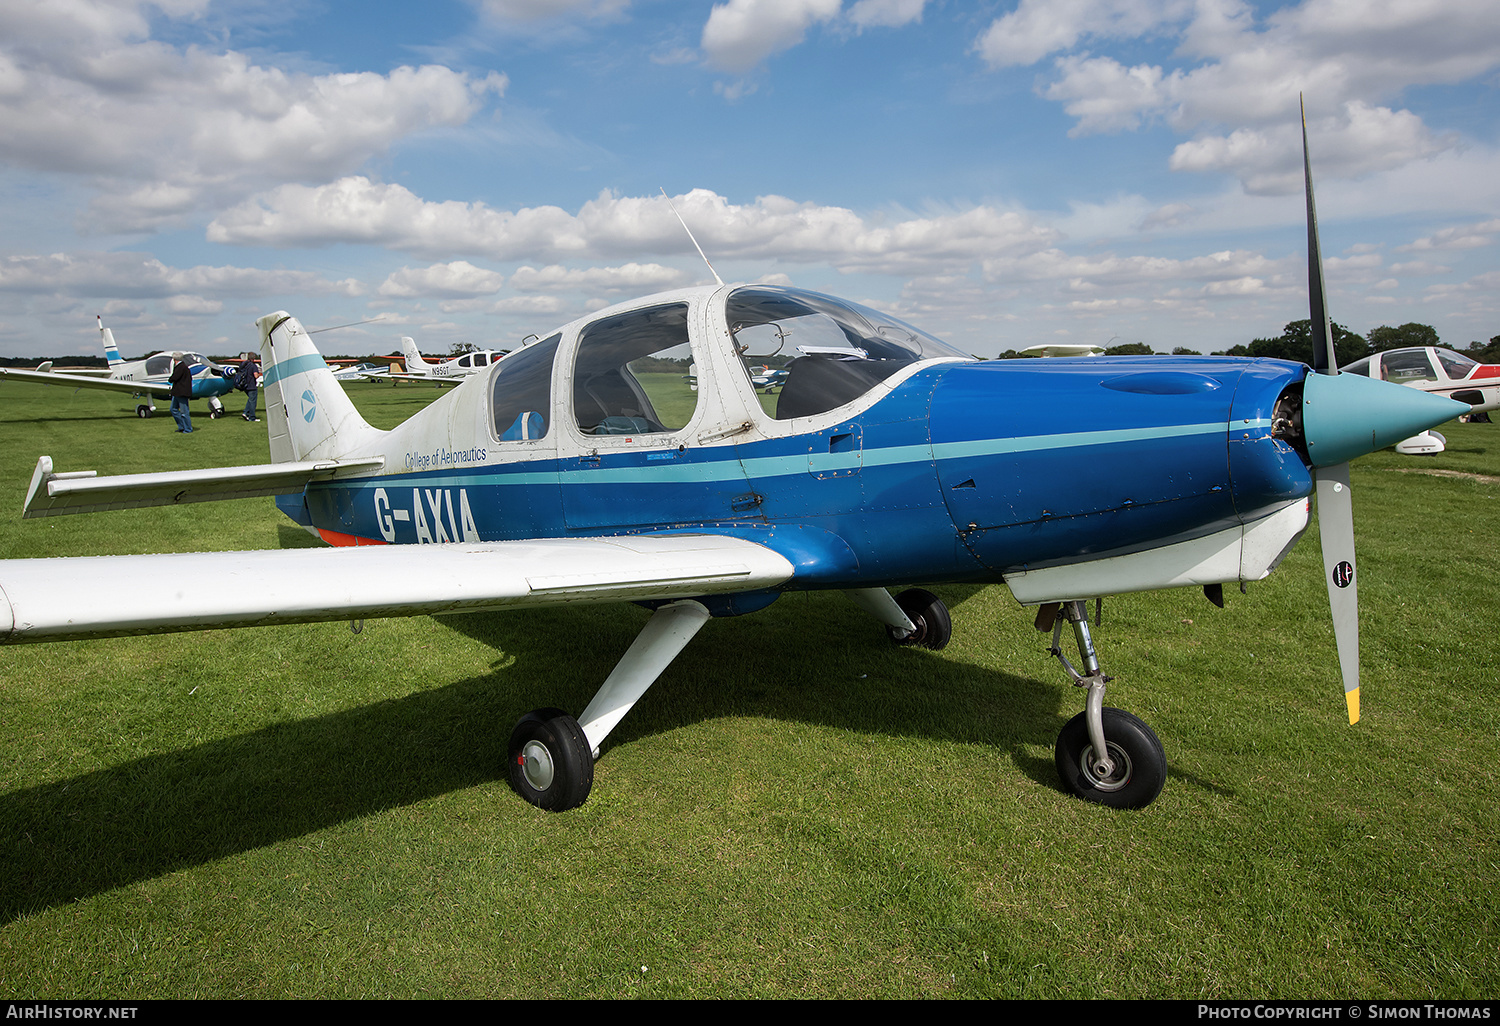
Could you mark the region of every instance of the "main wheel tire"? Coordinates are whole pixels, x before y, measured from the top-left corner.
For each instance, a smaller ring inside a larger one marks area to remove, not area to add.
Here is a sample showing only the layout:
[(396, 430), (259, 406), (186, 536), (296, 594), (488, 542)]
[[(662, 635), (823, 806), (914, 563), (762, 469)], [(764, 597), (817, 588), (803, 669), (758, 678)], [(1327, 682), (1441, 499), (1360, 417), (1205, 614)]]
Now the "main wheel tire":
[(219, 419), (223, 415), (224, 411), (221, 409), (210, 409), (210, 415), (211, 419)]
[(138, 418), (145, 419), (150, 417), (152, 411), (150, 407), (144, 404), (141, 404), (136, 407), (136, 413)]
[(951, 619), (945, 605), (938, 597), (923, 589), (913, 587), (897, 595), (895, 600), (916, 628), (915, 632), (899, 638), (894, 627), (887, 626), (888, 636), (899, 645), (917, 645), (934, 650), (942, 650), (951, 640)]
[(1167, 769), (1163, 746), (1150, 727), (1131, 713), (1105, 706), (1101, 712), (1104, 740), (1115, 769), (1107, 776), (1097, 773), (1093, 746), (1089, 738), (1085, 713), (1078, 714), (1064, 726), (1057, 739), (1055, 759), (1058, 774), (1066, 788), (1077, 797), (1116, 808), (1144, 808), (1159, 795), (1165, 783)]
[(588, 741), (576, 719), (557, 708), (534, 710), (522, 717), (513, 730), (508, 747), (509, 780), (514, 790), (531, 804), (548, 811), (560, 812), (580, 806), (586, 801), (592, 787), (594, 762)]

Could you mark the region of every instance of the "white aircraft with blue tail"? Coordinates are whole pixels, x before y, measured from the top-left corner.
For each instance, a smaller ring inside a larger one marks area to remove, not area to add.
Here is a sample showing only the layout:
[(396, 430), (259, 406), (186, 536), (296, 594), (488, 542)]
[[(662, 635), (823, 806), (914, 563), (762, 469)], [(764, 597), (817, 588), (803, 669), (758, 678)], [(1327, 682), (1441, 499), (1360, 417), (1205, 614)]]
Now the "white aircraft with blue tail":
[[(1465, 404), (1366, 377), (1338, 374), (1330, 340), (1309, 173), (1308, 218), (1315, 367), (1269, 359), (1162, 357), (979, 361), (904, 323), (853, 303), (781, 285), (710, 285), (610, 306), (514, 352), (388, 432), (366, 424), (297, 320), (282, 311), (259, 319), (272, 462), (264, 466), (105, 478), (56, 472), (40, 459), (26, 503), (26, 517), (275, 493), (285, 513), (333, 546), (326, 549), (0, 561), (0, 641), (21, 642), (587, 602), (638, 602), (655, 612), (584, 710), (536, 709), (516, 724), (507, 753), (511, 785), (537, 807), (562, 811), (585, 802), (606, 736), (710, 619), (753, 613), (792, 591), (837, 588), (870, 613), (896, 643), (942, 649), (951, 635), (948, 610), (922, 583), (1003, 583), (1052, 635), (1052, 651), (1087, 698), (1059, 735), (1054, 758), (1064, 787), (1077, 797), (1115, 807), (1142, 807), (1156, 798), (1168, 775), (1163, 746), (1145, 722), (1103, 703), (1106, 686), (1084, 604), (1095, 596), (1191, 585), (1222, 601), (1222, 585), (1264, 579), (1307, 529), (1315, 490), (1349, 719), (1359, 718), (1356, 582), (1348, 461), (1467, 411)], [(796, 341), (777, 395), (758, 392), (749, 367)], [(1062, 655), (1063, 630), (1074, 633), (1079, 665)], [(696, 364), (696, 391), (682, 372)]]
[[(137, 361), (125, 361), (120, 355), (111, 330), (103, 325), (101, 316), (98, 323), (108, 368), (104, 373), (55, 372), (50, 369), (50, 361), (42, 363), (37, 370), (0, 368), (0, 380), (7, 378), (46, 384), (131, 393), (143, 399), (136, 407), (137, 417), (148, 418), (156, 411), (155, 399), (171, 400), (171, 389), (168, 383), (173, 363), (173, 354), (162, 352)], [(219, 397), (233, 391), (232, 373), (199, 353), (183, 352), (183, 359), (189, 364), (193, 378), (191, 399), (208, 399), (211, 417), (218, 418), (224, 414), (224, 406)]]

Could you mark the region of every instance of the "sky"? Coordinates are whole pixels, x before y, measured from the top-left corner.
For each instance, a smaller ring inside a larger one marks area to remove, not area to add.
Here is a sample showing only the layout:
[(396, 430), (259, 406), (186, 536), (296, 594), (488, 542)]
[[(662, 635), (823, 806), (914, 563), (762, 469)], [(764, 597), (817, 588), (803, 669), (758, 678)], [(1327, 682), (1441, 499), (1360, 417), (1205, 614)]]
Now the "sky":
[(1053, 341), (1223, 351), (1308, 316), (1298, 96), (1304, 94), (1332, 319), (1358, 333), (1415, 320), (1458, 349), (1500, 333), (1500, 4), (1467, 0), (1002, 0), (426, 0), (421, 4), (352, 0), (4, 0), (0, 15), (0, 356), (97, 353), (99, 314), (129, 356), (166, 348), (230, 355), (256, 346), (255, 318), (286, 309), (312, 329), (380, 318), (320, 336), (325, 353), (392, 352), (403, 334), (434, 355), (462, 344), (503, 349), (609, 304), (713, 279), (668, 205), (669, 196), (724, 280), (787, 283), (845, 297), (893, 314), (981, 356)]

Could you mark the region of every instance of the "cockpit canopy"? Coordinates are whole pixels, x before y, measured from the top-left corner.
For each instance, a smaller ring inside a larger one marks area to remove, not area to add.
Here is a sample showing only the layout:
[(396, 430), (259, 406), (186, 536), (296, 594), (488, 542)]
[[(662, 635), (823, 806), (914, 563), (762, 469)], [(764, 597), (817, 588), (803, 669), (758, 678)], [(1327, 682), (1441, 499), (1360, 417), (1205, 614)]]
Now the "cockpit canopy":
[[(170, 373), (173, 360), (171, 353), (159, 353), (146, 358), (145, 373), (151, 376), (164, 376)], [(188, 364), (195, 376), (200, 373), (199, 367), (206, 367), (209, 371), (223, 375), (225, 370), (217, 364), (198, 353), (184, 352), (182, 356), (184, 362)]]
[(910, 325), (862, 306), (816, 293), (781, 286), (757, 285), (734, 289), (724, 297), (722, 310), (708, 310), (711, 325), (722, 315), (722, 323), (704, 338), (694, 338), (693, 302), (675, 294), (657, 303), (605, 314), (582, 325), (571, 348), (563, 331), (510, 354), (496, 364), (491, 391), (493, 425), (502, 442), (542, 439), (552, 428), (556, 357), (572, 353), (569, 417), (579, 434), (636, 436), (674, 433), (688, 425), (699, 405), (698, 365), (704, 361), (703, 347), (731, 340), (737, 360), (768, 419), (781, 421), (818, 415), (851, 403), (905, 368), (932, 359), (970, 359), (967, 355)]
[(1430, 347), (1415, 347), (1381, 352), (1342, 367), (1343, 372), (1375, 377), (1400, 383), (1431, 382), (1446, 380), (1462, 381), (1468, 378), (1479, 364), (1467, 356), (1447, 349)]

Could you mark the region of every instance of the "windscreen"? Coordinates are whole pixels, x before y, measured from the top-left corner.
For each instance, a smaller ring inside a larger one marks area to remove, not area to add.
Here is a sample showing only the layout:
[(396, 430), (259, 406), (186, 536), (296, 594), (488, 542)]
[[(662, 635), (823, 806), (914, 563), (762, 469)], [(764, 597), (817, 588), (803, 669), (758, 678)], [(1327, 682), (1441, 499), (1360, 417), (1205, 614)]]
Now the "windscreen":
[(752, 286), (734, 290), (726, 300), (725, 317), (742, 363), (755, 388), (777, 394), (773, 410), (768, 398), (765, 406), (775, 419), (784, 420), (824, 413), (855, 400), (897, 372), (922, 360), (969, 357), (942, 341), (903, 322), (863, 306), (816, 293), (773, 286)]

